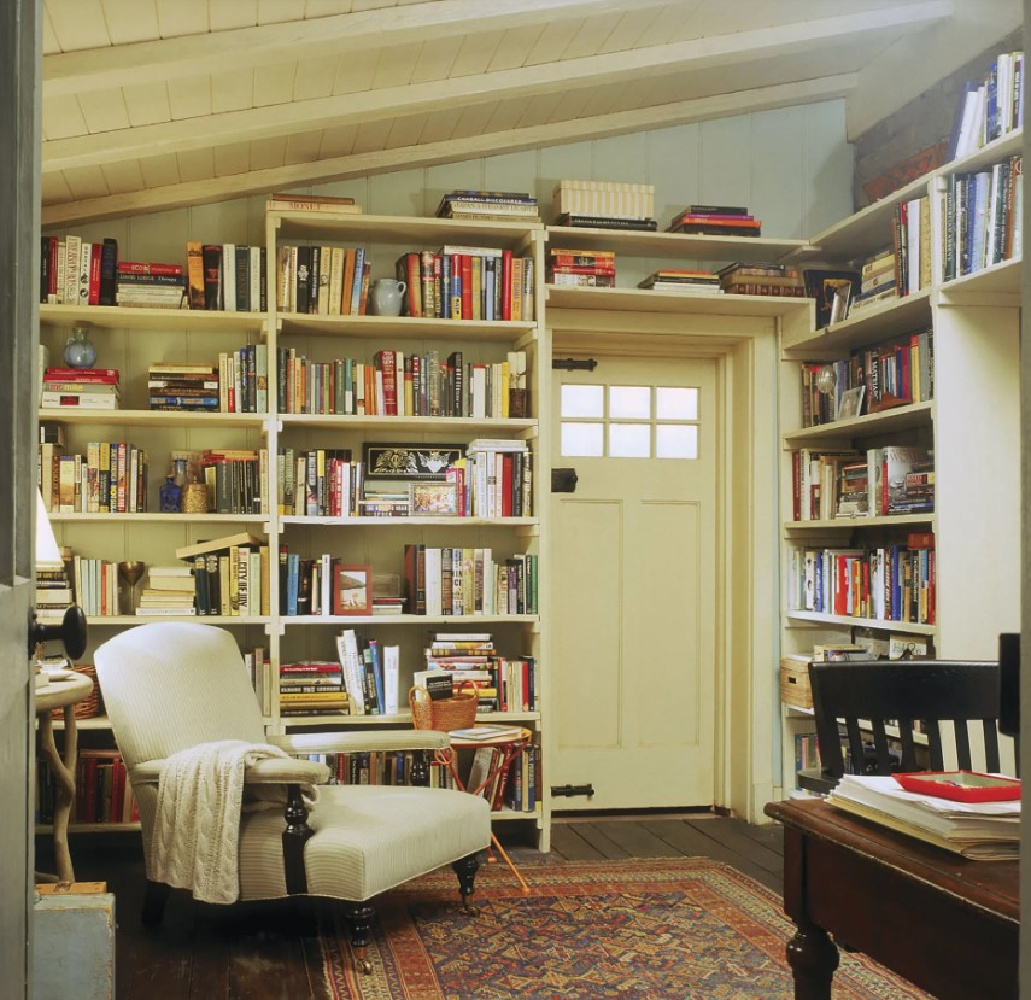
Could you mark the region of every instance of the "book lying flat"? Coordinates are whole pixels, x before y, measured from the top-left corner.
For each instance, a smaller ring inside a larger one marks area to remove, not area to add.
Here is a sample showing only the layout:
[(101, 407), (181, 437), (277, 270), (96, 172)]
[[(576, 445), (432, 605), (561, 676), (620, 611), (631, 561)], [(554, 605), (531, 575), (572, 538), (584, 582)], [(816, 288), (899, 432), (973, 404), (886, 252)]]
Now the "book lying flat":
[(240, 532), (233, 535), (202, 541), (178, 548), (175, 552), (176, 558), (183, 559), (190, 559), (197, 555), (216, 552), (227, 549), (233, 546), (252, 546), (256, 547), (263, 544), (261, 539), (247, 532)]

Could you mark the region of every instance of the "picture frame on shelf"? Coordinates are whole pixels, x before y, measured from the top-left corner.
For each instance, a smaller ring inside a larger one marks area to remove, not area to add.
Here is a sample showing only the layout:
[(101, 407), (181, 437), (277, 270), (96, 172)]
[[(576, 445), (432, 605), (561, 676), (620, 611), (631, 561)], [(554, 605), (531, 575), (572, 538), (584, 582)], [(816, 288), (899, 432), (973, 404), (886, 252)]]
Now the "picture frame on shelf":
[(816, 329), (822, 329), (848, 316), (846, 307), (844, 316), (832, 320), (836, 291), (847, 287), (847, 298), (844, 298), (839, 306), (839, 311), (851, 301), (852, 290), (860, 286), (860, 273), (854, 270), (840, 269), (804, 268), (803, 273), (804, 288), (806, 296), (815, 300), (815, 323)]
[(363, 448), (365, 479), (398, 479), (443, 482), (445, 470), (464, 455), (465, 446), (452, 444), (402, 443), (379, 444), (366, 442)]
[(372, 611), (372, 580), (371, 567), (367, 565), (343, 565), (339, 564), (334, 567), (333, 580), (333, 614), (342, 616), (349, 615), (369, 615)]
[(458, 516), (458, 484), (452, 480), (442, 482), (415, 482), (410, 484), (410, 511), (413, 516)]
[(862, 405), (865, 392), (865, 384), (844, 391), (839, 402), (836, 416), (836, 420), (850, 419), (860, 416), (862, 411)]

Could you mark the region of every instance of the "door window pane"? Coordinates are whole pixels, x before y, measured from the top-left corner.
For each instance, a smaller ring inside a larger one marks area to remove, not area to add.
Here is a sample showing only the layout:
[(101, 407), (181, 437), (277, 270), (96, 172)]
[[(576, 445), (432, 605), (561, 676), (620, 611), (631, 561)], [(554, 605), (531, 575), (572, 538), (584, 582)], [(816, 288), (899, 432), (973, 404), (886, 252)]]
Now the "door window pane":
[(603, 455), (603, 423), (584, 423), (563, 422), (561, 426), (561, 450), (563, 456), (600, 457)]
[(698, 459), (698, 428), (694, 425), (656, 425), (656, 458), (667, 458)]
[(611, 419), (641, 419), (648, 420), (651, 416), (651, 388), (646, 386), (614, 386), (609, 388), (609, 415)]
[(566, 418), (586, 417), (591, 418), (601, 418), (603, 414), (603, 404), (604, 400), (603, 387), (599, 385), (565, 385), (561, 385), (561, 417)]
[(698, 388), (658, 387), (656, 391), (656, 398), (657, 418), (661, 420), (698, 420)]
[(650, 457), (651, 426), (647, 424), (631, 424), (611, 423), (609, 429), (609, 457), (630, 457), (645, 458)]

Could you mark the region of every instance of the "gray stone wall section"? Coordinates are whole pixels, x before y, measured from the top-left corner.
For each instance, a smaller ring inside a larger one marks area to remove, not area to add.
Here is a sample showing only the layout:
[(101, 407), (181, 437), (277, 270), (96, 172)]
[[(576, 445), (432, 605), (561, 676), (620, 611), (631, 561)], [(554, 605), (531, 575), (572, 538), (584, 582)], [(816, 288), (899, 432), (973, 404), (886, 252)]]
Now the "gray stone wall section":
[(1018, 30), (1008, 37), (935, 85), (892, 115), (878, 123), (857, 139), (854, 145), (854, 168), (853, 189), (855, 210), (863, 207), (869, 202), (863, 192), (863, 185), (889, 168), (936, 143), (948, 139), (952, 126), (957, 103), (966, 81), (984, 78), (992, 61), (998, 53), (1023, 49), (1023, 30)]

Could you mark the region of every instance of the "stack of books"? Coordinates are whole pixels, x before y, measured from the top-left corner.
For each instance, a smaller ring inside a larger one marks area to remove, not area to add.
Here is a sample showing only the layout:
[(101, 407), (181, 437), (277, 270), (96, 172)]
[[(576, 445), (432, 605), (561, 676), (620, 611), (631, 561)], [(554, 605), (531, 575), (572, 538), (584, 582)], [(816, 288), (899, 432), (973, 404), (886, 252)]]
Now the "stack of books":
[(761, 295), (777, 297), (804, 297), (805, 293), (801, 271), (796, 267), (770, 262), (743, 263), (735, 262), (717, 270), (723, 291), (732, 294)]
[(117, 409), (119, 404), (119, 373), (117, 369), (99, 368), (72, 368), (50, 367), (44, 372), (41, 402), (42, 408), (75, 407), (86, 409)]
[(850, 311), (856, 311), (864, 309), (883, 301), (896, 298), (898, 294), (896, 256), (892, 248), (885, 248), (862, 262), (860, 269), (860, 291), (852, 297)]
[(451, 683), (445, 685), (447, 695), (470, 691), (470, 685), (476, 689), (478, 697), (477, 712), (499, 711), (498, 676), (498, 659), (491, 632), (433, 632), (430, 647), (424, 649), (426, 669), (414, 672), (413, 679), (415, 686), (429, 689), (449, 677)]
[(348, 710), (348, 700), (344, 685), (341, 664), (336, 661), (306, 660), (297, 662), (280, 664), (280, 712), (283, 717), (291, 717), (309, 715), (334, 715), (345, 714)]
[(758, 237), (761, 235), (761, 223), (742, 206), (689, 204), (675, 215), (667, 228), (666, 232), (683, 234)]
[(352, 715), (397, 715), (398, 707), (400, 646), (396, 645), (384, 645), (377, 640), (366, 640), (351, 629), (345, 629), (336, 639), (339, 666), (346, 695), (347, 712)]
[(58, 566), (37, 566), (36, 571), (35, 610), (39, 621), (52, 623), (61, 621), (66, 610), (74, 601), (73, 589), (64, 565)]
[(538, 200), (525, 192), (503, 192), (472, 190), (456, 190), (443, 195), (436, 212), (436, 217), (482, 221), (540, 222)]
[(288, 192), (275, 192), (266, 200), (265, 211), (290, 211), (347, 214), (362, 214), (362, 207), (356, 204), (354, 198), (347, 196), (314, 195)]
[(123, 261), (118, 261), (116, 279), (116, 304), (120, 306), (179, 309), (187, 307), (187, 284), (182, 265), (176, 264)]
[(196, 586), (192, 567), (185, 565), (148, 567), (146, 583), (141, 592), (138, 605), (135, 609), (136, 616), (191, 615), (196, 614), (195, 603), (195, 594)]
[(638, 284), (639, 288), (657, 291), (672, 291), (698, 295), (714, 295), (723, 294), (719, 275), (710, 271), (683, 269), (661, 269), (652, 273)]
[(615, 287), (615, 252), (610, 250), (580, 250), (549, 247), (546, 265), (546, 279), (549, 283), (560, 286)]
[(218, 412), (220, 399), (218, 367), (209, 365), (171, 362), (156, 362), (149, 365), (148, 376), (149, 404), (151, 409), (162, 410)]
[(843, 810), (969, 858), (984, 860), (1009, 860), (1019, 858), (1020, 820), (1020, 801), (965, 802), (905, 791), (892, 777), (844, 775), (828, 797), (830, 803)]
[(576, 228), (592, 228), (649, 231), (656, 231), (657, 225), (654, 216), (654, 186), (610, 181), (562, 180), (555, 188), (553, 194), (553, 207), (556, 218), (555, 225)]

